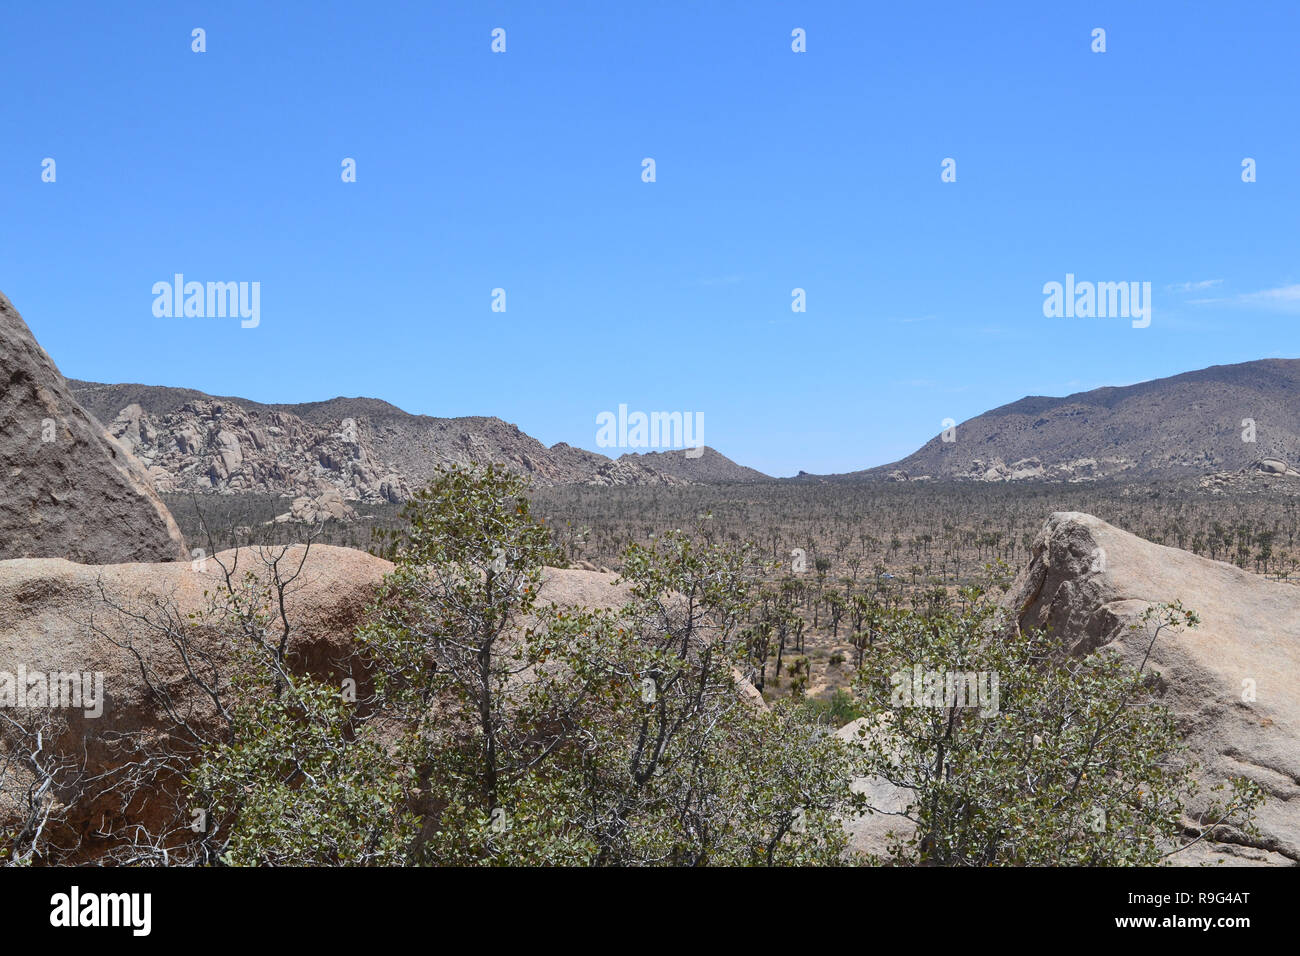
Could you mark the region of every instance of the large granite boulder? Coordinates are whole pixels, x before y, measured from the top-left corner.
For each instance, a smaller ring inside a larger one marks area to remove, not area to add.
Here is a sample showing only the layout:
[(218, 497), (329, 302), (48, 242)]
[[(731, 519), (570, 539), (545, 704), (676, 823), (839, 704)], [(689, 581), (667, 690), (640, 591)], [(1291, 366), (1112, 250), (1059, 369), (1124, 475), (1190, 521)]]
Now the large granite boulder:
[(47, 557), (90, 563), (175, 561), (186, 557), (184, 541), (179, 530), (144, 469), (124, 448), (108, 437), (97, 421), (80, 407), (55, 364), (35, 340), (23, 319), (4, 295), (0, 293), (0, 558)]
[[(232, 701), (230, 680), (238, 670), (229, 628), (208, 613), (225, 587), (225, 568), (241, 590), (249, 572), (264, 585), (272, 580), (271, 560), (294, 579), (285, 592), (284, 617), (292, 627), (287, 659), (290, 669), (336, 684), (353, 678), (361, 701), (372, 691), (368, 670), (358, 659), (355, 633), (391, 564), (364, 551), (323, 545), (244, 549), (186, 562), (86, 565), (59, 559), (0, 560), (0, 831), (21, 826), (35, 800), (51, 812), (46, 834), (58, 849), (57, 862), (98, 862), (138, 826), (152, 833), (174, 832), (190, 822), (173, 772), (130, 787), (122, 780), (148, 761), (189, 759), (195, 737), (208, 740), (221, 726), (216, 700)], [(546, 568), (539, 594), (541, 602), (614, 609), (627, 601), (627, 586), (614, 586), (615, 574)], [(4, 696), (39, 676), (39, 687), (54, 675), (81, 675), (77, 706), (46, 707), (14, 710)], [(20, 726), (46, 730), (36, 763), (57, 769), (51, 794), (26, 759), (37, 740), (17, 732)], [(196, 670), (206, 687), (191, 678)]]
[(1203, 766), (1204, 782), (1211, 784), (1242, 775), (1262, 787), (1268, 798), (1256, 817), (1263, 837), (1243, 844), (1203, 844), (1172, 859), (1183, 864), (1206, 862), (1295, 864), (1300, 861), (1300, 587), (1268, 580), (1239, 568), (1143, 540), (1084, 513), (1055, 513), (1047, 520), (1032, 547), (1032, 558), (1008, 592), (1004, 602), (1022, 628), (1045, 627), (1063, 636), (1075, 654), (1109, 648), (1137, 665), (1150, 640), (1128, 628), (1152, 604), (1177, 600), (1200, 615), (1201, 626), (1175, 634), (1166, 632), (1156, 641), (1148, 667), (1161, 675), (1165, 701), (1179, 719), (1187, 744)]

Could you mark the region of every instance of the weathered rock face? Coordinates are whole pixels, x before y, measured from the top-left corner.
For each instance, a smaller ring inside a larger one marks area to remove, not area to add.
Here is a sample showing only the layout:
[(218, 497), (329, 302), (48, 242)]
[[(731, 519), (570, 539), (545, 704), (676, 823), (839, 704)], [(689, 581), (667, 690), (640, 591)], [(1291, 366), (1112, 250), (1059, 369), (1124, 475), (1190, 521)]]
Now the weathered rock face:
[(4, 295), (0, 293), (0, 559), (18, 557), (60, 557), (91, 563), (134, 561), (172, 561), (186, 557), (184, 542), (179, 530), (140, 463), (106, 435), (97, 422), (80, 407), (55, 364), (35, 340), (23, 319)]
[(329, 493), (345, 500), (372, 502), (403, 501), (411, 495), (408, 482), (376, 457), (367, 425), (348, 419), (326, 424), (311, 424), (288, 412), (272, 410), (248, 410), (233, 402), (217, 399), (190, 401), (173, 411), (153, 416), (134, 403), (124, 407), (108, 425), (108, 431), (144, 463), (159, 492), (284, 494), (313, 498)]
[[(226, 399), (192, 400), (171, 411), (151, 414), (135, 402), (121, 409), (108, 426), (108, 432), (143, 461), (159, 492), (290, 494), (313, 501), (334, 493), (349, 502), (406, 501), (421, 478), (409, 478), (383, 456), (394, 451), (393, 425), (378, 426), (364, 417), (312, 423), (284, 410), (250, 404), (248, 408)], [(595, 485), (689, 484), (688, 480), (661, 472), (633, 455), (614, 460), (563, 445), (530, 454), (512, 447), (531, 440), (514, 429), (515, 434), (492, 438), (467, 432), (436, 450), (435, 461), (464, 465), (496, 460), (545, 484), (574, 480)], [(336, 509), (295, 504), (282, 520), (312, 523), (318, 511), (333, 514)]]
[(1203, 779), (1211, 785), (1241, 775), (1260, 785), (1268, 796), (1256, 819), (1264, 837), (1250, 846), (1210, 844), (1173, 857), (1182, 864), (1218, 858), (1231, 863), (1300, 863), (1300, 587), (1269, 581), (1229, 565), (1145, 541), (1083, 513), (1055, 513), (1048, 519), (1033, 546), (1031, 561), (1015, 581), (1004, 602), (1024, 628), (1044, 627), (1062, 635), (1077, 654), (1105, 647), (1115, 650), (1136, 666), (1150, 641), (1127, 628), (1150, 605), (1177, 599), (1200, 615), (1201, 625), (1178, 634), (1163, 633), (1155, 645), (1147, 668), (1161, 675), (1166, 703), (1178, 717), (1188, 745), (1203, 766)]
[(1068, 461), (1046, 464), (1038, 457), (1029, 457), (1008, 464), (997, 456), (987, 460), (972, 458), (967, 471), (953, 476), (960, 479), (987, 482), (1008, 482), (1045, 480), (1079, 482), (1120, 475), (1134, 468), (1132, 461), (1116, 458), (1097, 459), (1089, 457), (1079, 458)]
[(682, 450), (623, 455), (616, 459), (561, 443), (548, 447), (501, 419), (481, 417), (443, 418), (412, 415), (379, 400), (342, 398), (296, 405), (267, 405), (243, 399), (213, 397), (187, 388), (72, 382), (79, 401), (142, 460), (159, 491), (318, 497), (322, 483), (333, 484), (347, 501), (401, 501), (432, 478), (439, 467), (492, 463), (528, 477), (536, 486), (579, 484), (599, 486), (653, 485), (676, 486), (697, 483), (770, 480), (766, 475), (738, 465), (706, 446), (698, 457), (687, 458)]

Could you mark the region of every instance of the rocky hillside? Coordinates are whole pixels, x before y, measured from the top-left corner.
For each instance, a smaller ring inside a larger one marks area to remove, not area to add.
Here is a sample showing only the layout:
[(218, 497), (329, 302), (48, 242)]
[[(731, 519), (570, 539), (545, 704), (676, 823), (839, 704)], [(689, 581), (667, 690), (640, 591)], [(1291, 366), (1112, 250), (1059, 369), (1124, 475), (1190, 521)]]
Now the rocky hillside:
[[(997, 408), (957, 425), (953, 442), (944, 442), (939, 434), (913, 454), (895, 463), (834, 478), (913, 480), (920, 478), (1008, 481), (1043, 479), (1072, 481), (1116, 477), (1133, 479), (1237, 471), (1265, 458), (1281, 459), (1284, 470), (1300, 464), (1300, 359), (1272, 359), (1213, 367), (1125, 387), (1106, 387), (1059, 398), (1032, 396)], [(1243, 440), (1247, 419), (1254, 422), (1254, 442)]]
[(768, 476), (738, 465), (710, 448), (699, 458), (687, 459), (681, 451), (611, 458), (561, 443), (548, 448), (510, 423), (491, 417), (440, 418), (411, 414), (375, 398), (340, 398), (307, 404), (269, 405), (238, 398), (212, 396), (191, 389), (72, 381), (77, 400), (143, 462), (159, 491), (277, 494), (316, 497), (335, 489), (348, 501), (401, 501), (430, 478), (438, 465), (494, 462), (526, 475), (541, 485), (676, 485), (697, 482), (766, 480)]
[(639, 463), (661, 474), (670, 475), (692, 483), (754, 482), (773, 480), (768, 476), (752, 468), (739, 465), (706, 445), (700, 456), (693, 458), (687, 456), (685, 450), (674, 450), (623, 455), (618, 461)]

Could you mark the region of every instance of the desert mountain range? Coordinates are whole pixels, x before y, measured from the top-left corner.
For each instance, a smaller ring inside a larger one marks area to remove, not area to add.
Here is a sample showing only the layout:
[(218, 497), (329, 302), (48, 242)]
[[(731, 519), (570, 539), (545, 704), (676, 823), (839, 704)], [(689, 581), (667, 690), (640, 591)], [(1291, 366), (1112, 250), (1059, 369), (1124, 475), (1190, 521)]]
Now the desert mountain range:
[[(511, 424), (493, 417), (442, 418), (410, 414), (384, 401), (368, 398), (337, 398), (322, 402), (271, 405), (234, 397), (215, 397), (193, 389), (69, 380), (74, 397), (144, 464), (159, 491), (282, 494), (315, 497), (332, 490), (353, 501), (402, 501), (443, 463), (493, 462), (528, 475), (539, 485), (667, 485), (775, 480), (708, 447), (700, 458), (688, 458), (682, 450), (623, 455), (616, 459), (561, 443), (548, 447)], [(945, 480), (1002, 481), (1132, 479), (1232, 473), (1266, 462), (1277, 474), (1293, 470), (1300, 459), (1300, 359), (1269, 359), (1204, 369), (1124, 387), (1106, 387), (1062, 397), (1028, 396), (970, 419), (896, 463), (838, 475), (799, 474), (795, 481)]]
[(888, 465), (841, 475), (826, 476), (827, 480), (948, 479), (979, 481), (1137, 479), (1240, 471), (1262, 460), (1279, 461), (1294, 468), (1300, 456), (1300, 359), (1266, 359), (1230, 365), (1220, 365), (1123, 387), (1105, 387), (1061, 397), (1029, 396), (958, 424), (949, 442), (940, 433), (907, 458)]
[(240, 398), (211, 396), (191, 389), (126, 384), (112, 385), (70, 380), (76, 399), (146, 466), (159, 491), (283, 494), (317, 496), (334, 488), (348, 501), (402, 501), (431, 477), (438, 465), (494, 462), (529, 476), (539, 485), (675, 485), (698, 482), (769, 480), (768, 476), (736, 464), (707, 446), (697, 458), (688, 458), (683, 450), (624, 455), (616, 459), (561, 443), (549, 447), (496, 417), (441, 418), (410, 414), (386, 402), (368, 398), (342, 398), (303, 404), (268, 405)]

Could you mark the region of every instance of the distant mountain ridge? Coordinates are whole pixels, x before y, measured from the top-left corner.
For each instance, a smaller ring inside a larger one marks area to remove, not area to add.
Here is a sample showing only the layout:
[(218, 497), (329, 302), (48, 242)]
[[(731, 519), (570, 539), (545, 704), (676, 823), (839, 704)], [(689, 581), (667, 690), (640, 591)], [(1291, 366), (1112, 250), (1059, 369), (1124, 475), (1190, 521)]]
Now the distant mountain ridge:
[(1295, 465), (1300, 461), (1300, 359), (1266, 359), (1230, 365), (1220, 365), (1123, 387), (1105, 387), (1061, 397), (1030, 396), (993, 409), (957, 425), (951, 441), (944, 441), (942, 432), (911, 455), (889, 465), (833, 476), (802, 475), (799, 480), (903, 480), (934, 479), (983, 481), (1137, 479), (1231, 471), (1246, 468), (1267, 457)]
[[(776, 480), (706, 447), (700, 457), (688, 457), (684, 450), (625, 454), (615, 459), (561, 442), (549, 448), (508, 422), (485, 416), (442, 418), (412, 414), (376, 398), (340, 398), (297, 404), (267, 404), (183, 388), (68, 380), (77, 401), (144, 462), (160, 491), (252, 492), (315, 496), (334, 486), (350, 501), (403, 500), (442, 464), (492, 461), (528, 476), (540, 485), (683, 485)], [(1127, 386), (1099, 388), (1062, 397), (1027, 396), (957, 424), (950, 443), (938, 434), (914, 453), (889, 465), (834, 475), (801, 474), (787, 481), (957, 480), (978, 482), (1132, 480), (1235, 472), (1266, 460), (1285, 463), (1284, 472), (1300, 468), (1300, 359), (1268, 359), (1210, 367)]]
[(659, 485), (772, 480), (758, 471), (738, 465), (709, 447), (692, 459), (682, 450), (622, 456), (616, 459), (561, 443), (548, 447), (511, 424), (490, 416), (443, 418), (412, 414), (376, 398), (341, 398), (298, 404), (265, 404), (237, 397), (215, 396), (189, 388), (68, 380), (77, 401), (144, 464), (159, 491), (279, 494), (314, 497), (336, 488), (346, 500), (401, 502), (431, 477), (439, 465), (493, 462), (528, 476), (540, 485)]

